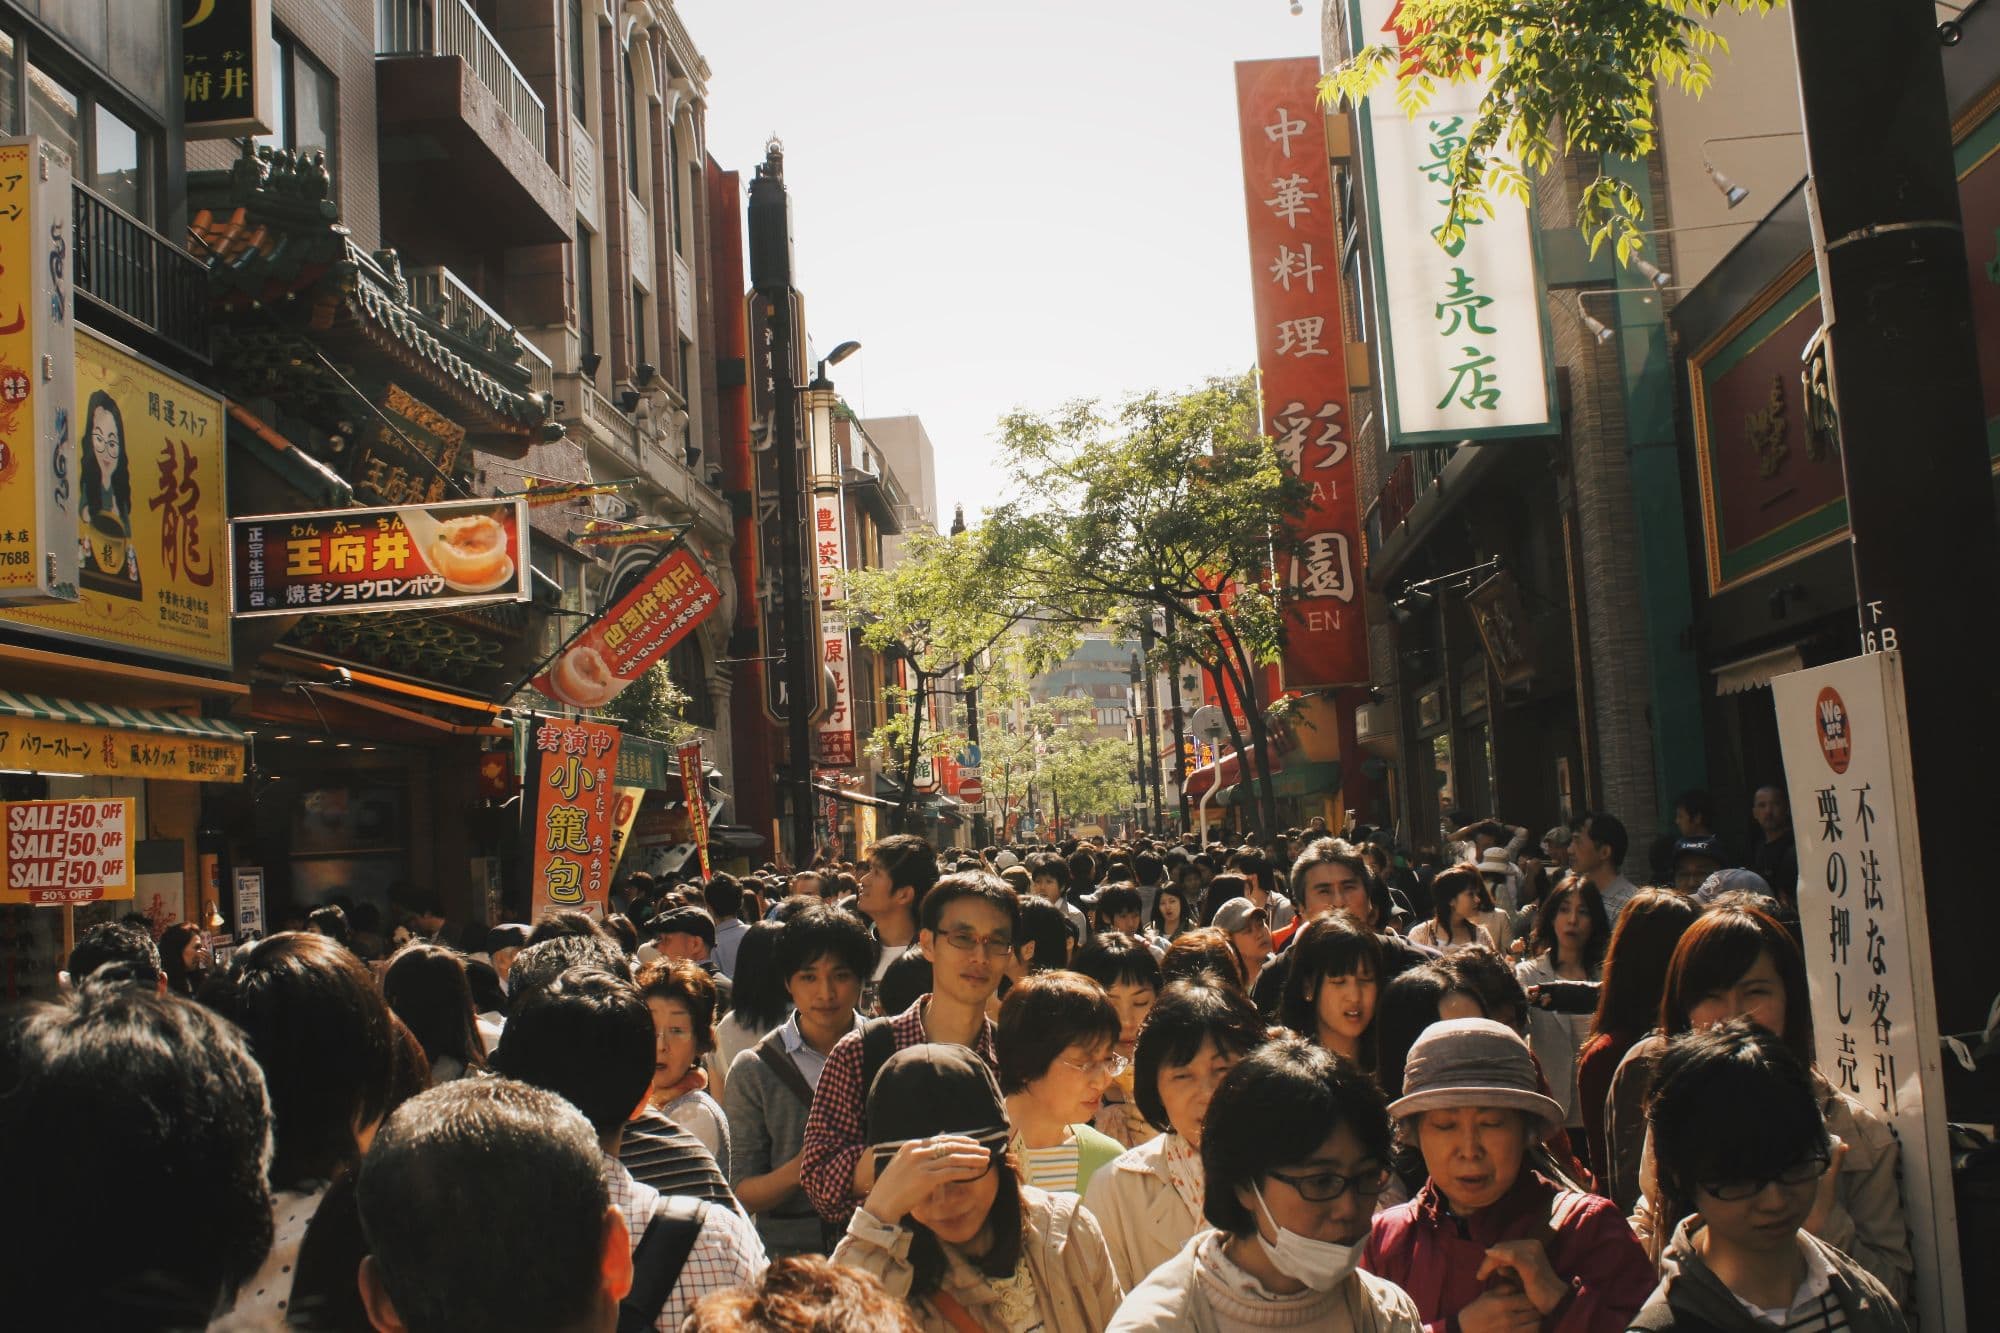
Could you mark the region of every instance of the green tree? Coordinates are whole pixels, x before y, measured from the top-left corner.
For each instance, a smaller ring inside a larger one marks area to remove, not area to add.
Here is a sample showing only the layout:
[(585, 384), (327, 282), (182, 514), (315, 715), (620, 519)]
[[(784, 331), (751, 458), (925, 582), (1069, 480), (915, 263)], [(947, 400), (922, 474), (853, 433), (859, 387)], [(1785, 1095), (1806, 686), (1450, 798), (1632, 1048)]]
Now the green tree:
[(1139, 794), (1135, 778), (1135, 756), (1131, 743), (1115, 737), (1100, 737), (1089, 726), (1066, 726), (1045, 738), (1037, 769), (1037, 786), (1051, 796), (1055, 808), (1071, 826), (1089, 816), (1106, 817), (1118, 810), (1137, 806)]
[[(1282, 650), (1282, 595), (1270, 572), (1286, 568), (1297, 544), (1283, 518), (1303, 505), (1309, 490), (1285, 468), (1262, 430), (1255, 380), (1246, 376), (1213, 379), (1187, 393), (1140, 393), (1109, 409), (1086, 399), (1044, 415), (1016, 412), (1003, 420), (1003, 448), (1017, 495), (989, 516), (994, 548), (1021, 573), (1024, 590), (1048, 614), (1076, 625), (1135, 625), (1163, 613), (1162, 645), (1171, 668), (1195, 661), (1240, 704), (1251, 742), (1268, 755), (1269, 739), (1259, 674)], [(1256, 773), (1263, 822), (1276, 825), (1276, 804), (1269, 773), (1259, 764)], [(1247, 742), (1233, 715), (1229, 734), (1240, 752)]]
[(683, 720), (690, 698), (671, 677), (667, 662), (661, 661), (635, 679), (599, 711), (605, 719), (616, 721), (625, 734), (642, 736), (671, 745), (678, 745), (694, 739), (699, 729)]
[[(1529, 202), (1528, 174), (1546, 171), (1559, 151), (1640, 160), (1655, 150), (1658, 88), (1700, 96), (1712, 81), (1711, 55), (1727, 52), (1727, 42), (1711, 25), (1718, 12), (1768, 13), (1784, 0), (1403, 0), (1396, 12), (1400, 44), (1372, 43), (1362, 47), (1321, 81), (1321, 97), (1330, 104), (1353, 103), (1369, 95), (1384, 78), (1394, 78), (1396, 108), (1411, 116), (1429, 104), (1439, 84), (1491, 80), (1464, 145), (1450, 156), (1451, 190), (1438, 242), (1446, 247), (1462, 241), (1466, 224), (1492, 213), (1491, 191)], [(1631, 186), (1602, 171), (1581, 192), (1577, 212), (1580, 227), (1595, 251), (1610, 239), (1622, 265), (1643, 247), (1644, 202)]]

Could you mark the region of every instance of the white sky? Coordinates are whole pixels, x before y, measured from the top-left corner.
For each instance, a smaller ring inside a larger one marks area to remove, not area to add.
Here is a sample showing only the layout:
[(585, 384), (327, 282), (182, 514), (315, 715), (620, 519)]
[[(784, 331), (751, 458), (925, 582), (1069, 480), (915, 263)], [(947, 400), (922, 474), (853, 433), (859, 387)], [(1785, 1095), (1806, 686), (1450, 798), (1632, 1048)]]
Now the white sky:
[(863, 416), (919, 414), (936, 446), (940, 522), (962, 501), (972, 518), (1000, 493), (995, 423), (1016, 405), (1040, 410), (1077, 397), (1114, 398), (1151, 387), (1175, 388), (1248, 368), (1256, 357), (1232, 62), (1318, 53), (1318, 2), (1295, 18), (1284, 0), (846, 0), (680, 0), (678, 11), (711, 69), (707, 149), (747, 185), (772, 133), (783, 139), (792, 204), (796, 275), (817, 349), (855, 338), (865, 347), (832, 374), (844, 398)]

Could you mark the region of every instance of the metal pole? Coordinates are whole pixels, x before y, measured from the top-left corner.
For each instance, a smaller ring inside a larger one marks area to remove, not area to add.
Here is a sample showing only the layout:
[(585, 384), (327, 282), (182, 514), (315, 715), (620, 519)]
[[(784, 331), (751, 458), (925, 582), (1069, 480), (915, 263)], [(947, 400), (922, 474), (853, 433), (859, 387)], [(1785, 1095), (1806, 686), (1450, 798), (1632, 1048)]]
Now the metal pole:
[[(1185, 791), (1185, 782), (1190, 768), (1186, 762), (1188, 741), (1179, 674), (1176, 664), (1170, 661), (1168, 674), (1170, 702), (1172, 717), (1177, 795), (1181, 828), (1184, 832), (1189, 825), (1189, 800)], [(1165, 625), (1168, 642), (1173, 642), (1174, 614), (1170, 609), (1165, 612)]]
[(1141, 624), (1142, 664), (1144, 668), (1144, 699), (1148, 744), (1150, 755), (1150, 784), (1154, 833), (1158, 833), (1164, 824), (1158, 705), (1156, 674), (1152, 658), (1154, 635), (1149, 614)]

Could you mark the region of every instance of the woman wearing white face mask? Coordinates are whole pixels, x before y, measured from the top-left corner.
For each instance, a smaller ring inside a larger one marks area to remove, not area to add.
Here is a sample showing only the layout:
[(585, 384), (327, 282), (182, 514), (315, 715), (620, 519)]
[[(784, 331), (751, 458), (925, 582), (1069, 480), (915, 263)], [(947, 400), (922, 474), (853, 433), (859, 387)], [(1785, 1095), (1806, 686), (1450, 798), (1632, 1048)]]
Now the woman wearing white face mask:
[(1132, 1291), (1109, 1325), (1111, 1333), (1167, 1333), (1167, 1329), (1214, 1333), (1308, 1327), (1333, 1333), (1421, 1333), (1415, 1302), (1393, 1284), (1356, 1268), (1377, 1197), (1387, 1183), (1391, 1131), (1384, 1098), (1361, 1068), (1297, 1037), (1284, 1037), (1243, 1058), (1226, 1076), (1209, 1105), (1202, 1136), (1206, 1219), (1212, 1224)]

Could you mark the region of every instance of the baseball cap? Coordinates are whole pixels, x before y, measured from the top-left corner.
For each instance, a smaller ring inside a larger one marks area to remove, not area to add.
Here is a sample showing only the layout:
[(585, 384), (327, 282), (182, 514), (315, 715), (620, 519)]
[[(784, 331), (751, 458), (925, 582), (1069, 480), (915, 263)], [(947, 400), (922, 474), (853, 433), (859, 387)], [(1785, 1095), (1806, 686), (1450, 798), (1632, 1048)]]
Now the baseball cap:
[(1227, 901), (1217, 911), (1212, 924), (1228, 933), (1234, 933), (1247, 929), (1254, 920), (1269, 921), (1266, 911), (1247, 898), (1237, 897)]

